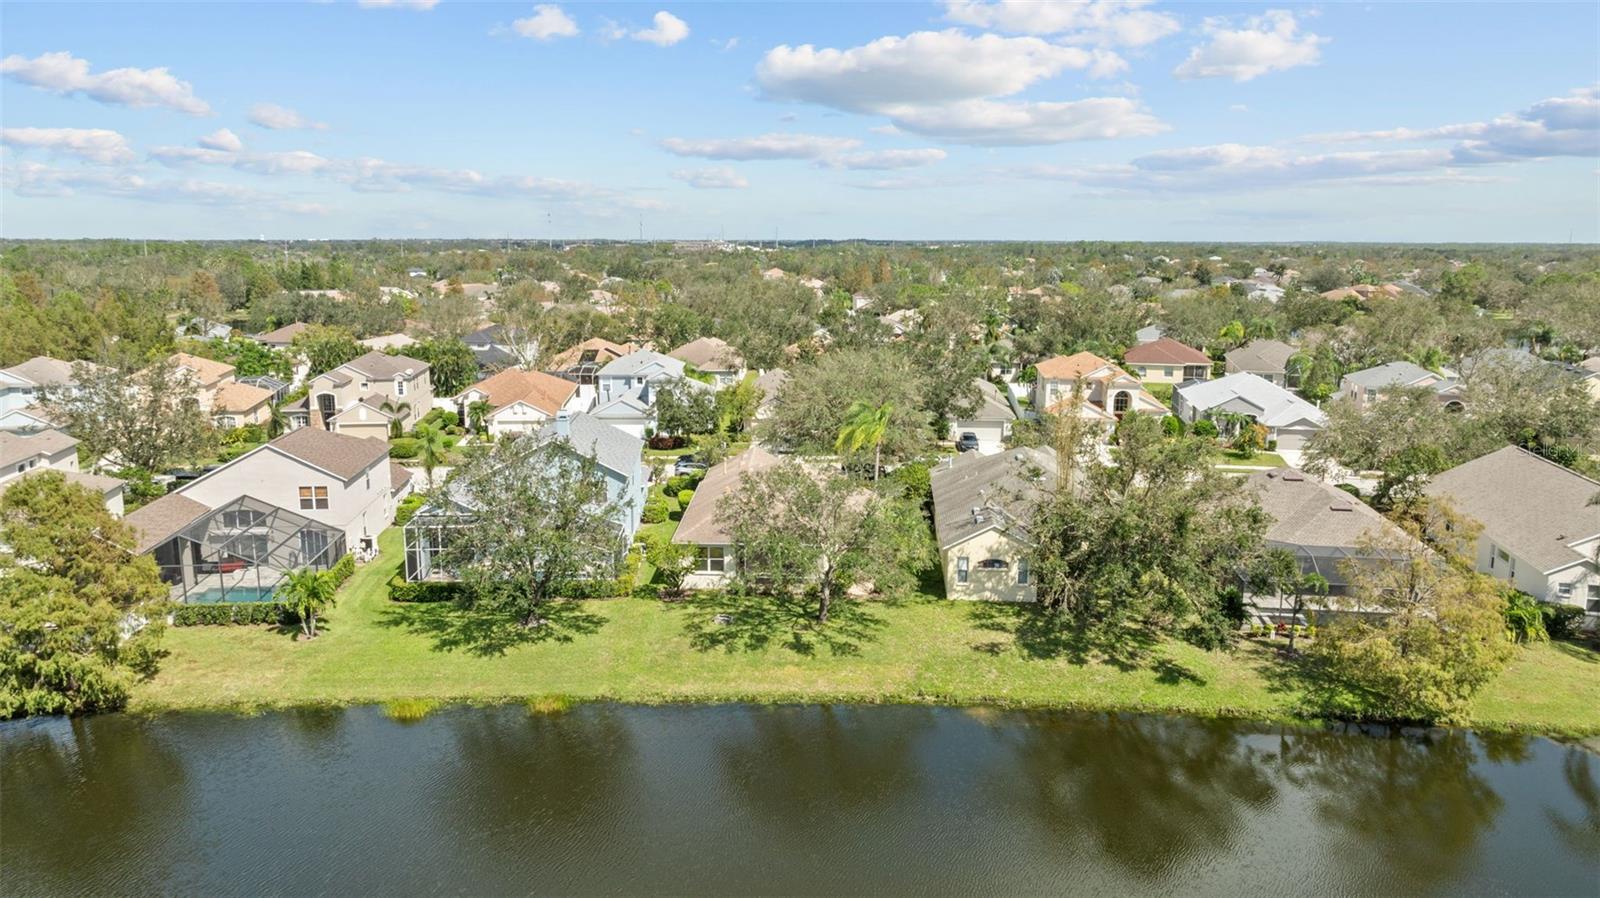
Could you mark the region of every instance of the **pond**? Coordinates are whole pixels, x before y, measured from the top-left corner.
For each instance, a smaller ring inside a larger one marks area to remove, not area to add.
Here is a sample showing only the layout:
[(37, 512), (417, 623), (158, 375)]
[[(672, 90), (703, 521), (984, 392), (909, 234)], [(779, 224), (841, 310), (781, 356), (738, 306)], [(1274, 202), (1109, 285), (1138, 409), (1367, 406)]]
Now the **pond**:
[(465, 894), (538, 893), (1255, 894), (1595, 894), (1600, 880), (1600, 757), (1546, 740), (1440, 731), (1391, 736), (1169, 717), (867, 706), (638, 706), (594, 704), (550, 716), (519, 707), (449, 708), (407, 725), (369, 707), (243, 717), (207, 714), (23, 721), (0, 726), (0, 846), (5, 894)]

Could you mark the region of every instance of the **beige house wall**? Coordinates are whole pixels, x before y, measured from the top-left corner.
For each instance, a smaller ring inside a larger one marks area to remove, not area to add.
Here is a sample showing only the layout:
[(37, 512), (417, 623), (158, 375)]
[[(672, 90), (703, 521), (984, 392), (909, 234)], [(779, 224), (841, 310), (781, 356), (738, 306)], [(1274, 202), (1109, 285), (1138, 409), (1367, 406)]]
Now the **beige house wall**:
[[(1037, 600), (1035, 578), (1031, 568), (1031, 547), (998, 529), (983, 532), (961, 543), (940, 551), (947, 598), (961, 600), (1032, 602)], [(998, 558), (1007, 562), (1007, 568), (1002, 570), (982, 570), (979, 565), (984, 559)], [(1019, 561), (1030, 560), (1029, 583), (1017, 584)], [(968, 558), (969, 574), (967, 583), (958, 583), (958, 558)]]
[[(181, 494), (205, 505), (215, 508), (247, 495), (345, 531), (348, 550), (356, 551), (364, 537), (375, 541), (379, 533), (393, 521), (394, 514), (387, 456), (382, 458), (364, 472), (347, 481), (268, 448), (252, 452), (179, 490)], [(328, 509), (301, 508), (299, 487), (327, 487)]]

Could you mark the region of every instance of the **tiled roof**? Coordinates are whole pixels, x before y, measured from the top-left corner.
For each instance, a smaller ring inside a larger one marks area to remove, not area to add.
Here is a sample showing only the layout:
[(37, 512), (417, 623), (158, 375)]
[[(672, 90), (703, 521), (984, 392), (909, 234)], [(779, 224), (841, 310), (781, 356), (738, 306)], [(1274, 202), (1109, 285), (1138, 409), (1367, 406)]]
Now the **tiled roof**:
[(1211, 365), (1211, 359), (1204, 353), (1172, 338), (1163, 337), (1128, 349), (1124, 356), (1125, 360), (1129, 363), (1165, 365)]
[(235, 381), (221, 385), (214, 393), (212, 407), (213, 412), (247, 412), (271, 400), (273, 394), (271, 390), (240, 382)]
[(504, 370), (468, 388), (462, 394), (477, 391), (485, 394), (487, 402), (496, 410), (521, 401), (552, 415), (561, 409), (577, 390), (577, 385), (570, 381), (537, 371), (528, 371), (514, 368)]
[(562, 371), (579, 364), (586, 350), (594, 352), (594, 360), (598, 365), (603, 366), (614, 360), (630, 353), (636, 348), (633, 344), (619, 344), (600, 338), (591, 338), (558, 354), (549, 361), (546, 367), (550, 370)]
[(218, 381), (234, 372), (234, 366), (222, 362), (193, 355), (188, 353), (178, 352), (169, 357), (169, 361), (178, 367), (190, 369), (201, 384), (209, 384)]
[(1056, 380), (1074, 380), (1107, 366), (1115, 367), (1111, 362), (1090, 352), (1084, 351), (1068, 356), (1057, 356), (1038, 363), (1036, 369), (1039, 377)]

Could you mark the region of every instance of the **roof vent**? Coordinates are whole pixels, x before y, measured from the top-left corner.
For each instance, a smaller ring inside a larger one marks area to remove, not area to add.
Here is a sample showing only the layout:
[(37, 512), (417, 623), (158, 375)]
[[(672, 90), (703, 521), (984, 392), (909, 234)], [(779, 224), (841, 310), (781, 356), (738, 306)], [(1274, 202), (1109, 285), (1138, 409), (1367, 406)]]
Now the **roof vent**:
[(984, 522), (983, 509), (978, 506), (973, 506), (971, 509), (971, 513), (972, 519), (975, 524), (980, 524)]
[(1287, 482), (1301, 482), (1305, 480), (1304, 476), (1300, 471), (1288, 470), (1283, 473), (1283, 480)]
[(1331, 503), (1329, 507), (1331, 511), (1340, 512), (1349, 512), (1353, 511), (1354, 507), (1350, 501), (1337, 500)]

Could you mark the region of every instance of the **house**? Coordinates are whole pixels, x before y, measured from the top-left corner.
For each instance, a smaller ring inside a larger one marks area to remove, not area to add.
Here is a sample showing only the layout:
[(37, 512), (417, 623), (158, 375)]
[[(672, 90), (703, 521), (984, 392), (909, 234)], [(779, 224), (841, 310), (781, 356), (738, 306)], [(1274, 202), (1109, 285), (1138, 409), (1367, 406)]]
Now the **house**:
[(879, 316), (878, 321), (889, 330), (892, 337), (897, 339), (902, 338), (921, 323), (922, 319), (921, 311), (914, 309), (908, 308), (898, 310)]
[(726, 387), (743, 379), (746, 368), (745, 361), (738, 351), (721, 339), (714, 337), (701, 337), (677, 348), (668, 353), (669, 357), (679, 360), (701, 372), (712, 377), (717, 387)]
[(1225, 374), (1246, 373), (1254, 374), (1280, 387), (1293, 386), (1288, 373), (1288, 362), (1298, 351), (1293, 347), (1278, 340), (1258, 339), (1225, 353)]
[(76, 364), (92, 369), (99, 367), (87, 362), (68, 362), (45, 356), (37, 356), (8, 368), (0, 369), (0, 417), (12, 411), (38, 405), (48, 391), (73, 391), (79, 383), (73, 369)]
[[(644, 442), (586, 414), (561, 411), (530, 438), (542, 442), (557, 441), (595, 462), (599, 474), (606, 482), (608, 501), (619, 505), (618, 535), (622, 545), (630, 545), (638, 531), (645, 497), (649, 487), (648, 474), (643, 463)], [(438, 568), (436, 561), (451, 528), (470, 524), (472, 511), (463, 500), (451, 496), (445, 505), (430, 505), (420, 510), (405, 529), (405, 575), (409, 581), (448, 578), (449, 573)]]
[(939, 465), (930, 472), (935, 531), (947, 599), (1031, 602), (1038, 597), (1032, 567), (1035, 542), (1027, 530), (1037, 507), (1055, 485), (1059, 470), (1054, 450), (1047, 448), (1018, 448), (994, 455), (963, 454)]
[(398, 422), (400, 429), (408, 429), (432, 408), (433, 398), (429, 367), (425, 362), (402, 355), (390, 355), (377, 351), (370, 352), (312, 379), (306, 400), (305, 419), (326, 429), (355, 436), (384, 438), (388, 435), (391, 421)]
[(1519, 447), (1507, 446), (1435, 476), (1425, 489), (1429, 496), (1448, 500), (1456, 510), (1482, 524), (1476, 551), (1476, 570), (1496, 577), (1541, 601), (1584, 607), (1590, 627), (1600, 621), (1600, 507), (1590, 501), (1600, 493), (1600, 483)]
[(633, 343), (619, 344), (598, 337), (586, 340), (558, 354), (549, 360), (545, 367), (548, 372), (573, 381), (582, 386), (596, 386), (598, 372), (610, 363), (640, 349)]
[(538, 341), (526, 334), (518, 335), (501, 325), (494, 324), (480, 328), (462, 339), (473, 352), (480, 371), (496, 371), (521, 365), (525, 362), (530, 363), (538, 356)]
[(1460, 382), (1406, 361), (1396, 361), (1346, 374), (1341, 380), (1339, 396), (1362, 410), (1381, 399), (1391, 390), (1398, 388), (1429, 388), (1448, 409), (1462, 410), (1463, 387)]
[(627, 393), (609, 401), (601, 402), (588, 411), (590, 416), (637, 438), (644, 439), (653, 434), (657, 423), (656, 414), (649, 393), (649, 386), (632, 393)]
[(1062, 413), (1078, 396), (1078, 415), (1110, 426), (1127, 412), (1163, 415), (1169, 410), (1147, 391), (1139, 381), (1115, 364), (1085, 350), (1070, 356), (1057, 356), (1037, 364), (1033, 396), (1035, 410)]
[(1144, 383), (1178, 384), (1188, 381), (1209, 379), (1212, 367), (1211, 359), (1203, 352), (1171, 338), (1161, 337), (1149, 342), (1142, 343), (1127, 350), (1124, 359), (1128, 367)]
[[(627, 394), (639, 394), (646, 385), (667, 380), (684, 378), (685, 366), (682, 361), (650, 350), (637, 350), (608, 363), (596, 373), (597, 396), (602, 403), (608, 402)], [(647, 403), (653, 401), (646, 398)]]
[(257, 375), (246, 377), (238, 378), (238, 383), (251, 385), (268, 391), (271, 395), (270, 401), (274, 403), (281, 402), (290, 390), (292, 384), (268, 375)]
[[(1393, 560), (1369, 544), (1372, 539), (1414, 541), (1392, 522), (1348, 493), (1290, 467), (1259, 472), (1247, 478), (1247, 485), (1271, 520), (1264, 537), (1267, 547), (1287, 550), (1295, 556), (1303, 574), (1318, 574), (1329, 583), (1327, 597), (1337, 597), (1349, 594), (1349, 564), (1378, 564)], [(1288, 619), (1293, 609), (1278, 596), (1247, 595), (1247, 599), (1264, 623), (1305, 623)]]
[(753, 447), (710, 468), (695, 490), (690, 504), (683, 512), (679, 525), (672, 538), (672, 542), (697, 547), (696, 564), (684, 580), (684, 586), (691, 589), (712, 589), (724, 586), (737, 573), (732, 538), (721, 519), (723, 502), (738, 490), (746, 476), (776, 467), (781, 463), (780, 458), (758, 445)]
[(28, 434), (0, 433), (0, 494), (20, 480), (44, 471), (59, 471), (68, 482), (91, 489), (102, 496), (107, 510), (115, 517), (121, 517), (124, 509), (124, 481), (79, 470), (77, 452), (78, 440), (60, 430), (47, 429)]
[(760, 395), (755, 415), (755, 419), (759, 421), (770, 417), (774, 410), (778, 394), (789, 379), (788, 371), (781, 369), (768, 369), (760, 374), (756, 379), (754, 384)]
[(1175, 389), (1173, 412), (1187, 424), (1223, 413), (1240, 414), (1267, 428), (1268, 436), (1281, 449), (1299, 451), (1311, 436), (1326, 426), (1327, 416), (1323, 411), (1281, 387), (1253, 373), (1238, 373), (1213, 380), (1184, 384)]
[(1586, 373), (1584, 380), (1588, 387), (1590, 394), (1596, 401), (1600, 401), (1600, 355), (1583, 360), (1578, 367)]
[(391, 334), (381, 335), (365, 338), (358, 341), (359, 345), (371, 350), (380, 351), (403, 350), (417, 344), (418, 340), (403, 332), (397, 332)]
[(541, 372), (508, 368), (469, 387), (453, 399), (462, 422), (472, 422), (472, 407), (480, 402), (488, 403), (489, 410), (484, 417), (483, 426), (487, 432), (499, 437), (509, 433), (526, 433), (536, 431), (563, 410), (579, 411), (578, 386), (573, 382)]
[(26, 434), (63, 426), (65, 422), (61, 420), (59, 414), (41, 405), (31, 405), (0, 413), (0, 432)]
[(979, 394), (979, 402), (972, 413), (959, 416), (951, 422), (948, 439), (957, 441), (963, 433), (973, 433), (978, 439), (977, 453), (988, 455), (1002, 451), (1004, 444), (1017, 417), (1007, 397), (991, 382), (980, 378), (975, 381)]
[(271, 417), (274, 392), (269, 389), (235, 380), (230, 380), (216, 388), (211, 399), (211, 415), (214, 423), (218, 428), (230, 429), (246, 425), (265, 425)]
[(289, 349), (297, 337), (304, 333), (310, 328), (309, 324), (302, 322), (295, 322), (276, 329), (253, 337), (256, 342), (268, 348), (281, 351)]
[(453, 286), (458, 286), (463, 294), (469, 298), (481, 300), (491, 298), (499, 289), (498, 284), (474, 283), (464, 283), (457, 285), (452, 285), (448, 279), (442, 279), (432, 282), (431, 287), (436, 293), (443, 294), (449, 292)]
[(170, 355), (168, 361), (182, 375), (189, 376), (195, 389), (194, 398), (200, 409), (210, 415), (218, 388), (235, 381), (235, 366), (226, 363), (181, 352)]
[(1163, 328), (1158, 325), (1153, 324), (1138, 329), (1135, 333), (1135, 340), (1137, 344), (1142, 344), (1152, 342), (1161, 339), (1164, 334)]

